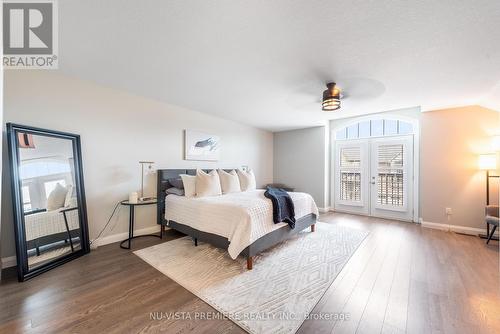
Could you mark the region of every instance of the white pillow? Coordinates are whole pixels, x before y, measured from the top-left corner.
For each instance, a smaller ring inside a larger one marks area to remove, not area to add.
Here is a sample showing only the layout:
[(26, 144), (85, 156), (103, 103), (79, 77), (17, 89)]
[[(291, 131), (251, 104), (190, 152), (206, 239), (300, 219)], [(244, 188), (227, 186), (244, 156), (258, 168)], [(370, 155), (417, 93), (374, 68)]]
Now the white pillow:
[(241, 191), (255, 190), (256, 188), (256, 183), (255, 176), (253, 172), (253, 170), (249, 170), (248, 172), (238, 169), (238, 175), (241, 188)]
[(59, 183), (57, 183), (55, 188), (54, 189), (49, 195), (47, 199), (47, 211), (51, 211), (56, 210), (64, 206), (67, 192), (68, 192), (68, 189), (64, 187)]
[(214, 170), (207, 174), (207, 173), (203, 171), (198, 169), (196, 175), (196, 196), (199, 197), (214, 196), (221, 195), (222, 193), (220, 181), (219, 174)]
[(73, 195), (73, 185), (69, 185), (66, 187), (67, 191), (65, 198), (64, 207), (70, 207), (71, 205), (74, 201), (72, 201)]
[(224, 170), (219, 169), (218, 172), (219, 172), (220, 182), (223, 195), (224, 194), (237, 192), (241, 192), (241, 189), (239, 179), (237, 174), (235, 170), (231, 170), (229, 173), (224, 171)]
[(180, 175), (180, 176), (182, 180), (184, 188), (185, 196), (188, 197), (192, 197), (196, 196), (196, 176), (189, 175), (185, 174)]

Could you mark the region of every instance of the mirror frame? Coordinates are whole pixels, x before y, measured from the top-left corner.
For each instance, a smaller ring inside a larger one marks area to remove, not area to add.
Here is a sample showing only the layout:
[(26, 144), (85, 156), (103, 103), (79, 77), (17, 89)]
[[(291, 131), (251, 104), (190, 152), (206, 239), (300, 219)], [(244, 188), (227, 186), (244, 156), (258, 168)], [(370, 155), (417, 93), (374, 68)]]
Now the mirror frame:
[[(82, 256), (90, 252), (90, 248), (85, 193), (84, 186), (80, 136), (75, 134), (68, 133), (15, 124), (11, 123), (7, 123), (7, 134), (10, 164), (12, 200), (14, 213), (17, 266), (18, 280), (21, 282), (41, 274), (74, 259)], [(19, 169), (20, 165), (17, 132), (22, 132), (36, 135), (40, 135), (71, 140), (73, 149), (75, 173), (75, 182), (80, 223), (81, 238), (80, 242), (81, 246), (79, 250), (73, 252), (57, 258), (36, 268), (30, 270), (28, 266), (28, 261), (24, 221), (24, 212), (23, 212), (21, 187), (22, 183), (19, 173)]]

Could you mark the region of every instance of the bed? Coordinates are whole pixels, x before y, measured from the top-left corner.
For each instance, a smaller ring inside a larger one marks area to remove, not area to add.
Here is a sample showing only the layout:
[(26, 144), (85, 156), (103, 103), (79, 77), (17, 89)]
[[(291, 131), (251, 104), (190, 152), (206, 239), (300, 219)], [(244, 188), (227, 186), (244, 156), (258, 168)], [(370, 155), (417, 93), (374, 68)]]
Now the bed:
[(72, 249), (73, 249), (73, 243), (72, 239), (79, 236), (79, 220), (77, 207), (64, 207), (59, 209), (51, 211), (44, 211), (28, 214), (24, 216), (27, 247), (29, 249), (35, 248), (38, 256), (40, 253), (39, 248), (43, 246), (65, 240), (69, 241)]
[(264, 190), (256, 190), (210, 197), (194, 198), (166, 194), (166, 190), (171, 187), (168, 179), (177, 178), (180, 174), (196, 175), (196, 169), (163, 169), (158, 171), (157, 193), (158, 202), (157, 207), (157, 217), (162, 229), (168, 227), (192, 237), (196, 246), (199, 241), (206, 242), (220, 248), (226, 249), (233, 260), (240, 255), (247, 257), (247, 269), (252, 269), (254, 256), (305, 229), (310, 227), (313, 233), (318, 214), (318, 210), (311, 195), (303, 193), (289, 193), (295, 205), (296, 226), (293, 230), (285, 223), (274, 224), (272, 220), (272, 205), (270, 200), (264, 197)]

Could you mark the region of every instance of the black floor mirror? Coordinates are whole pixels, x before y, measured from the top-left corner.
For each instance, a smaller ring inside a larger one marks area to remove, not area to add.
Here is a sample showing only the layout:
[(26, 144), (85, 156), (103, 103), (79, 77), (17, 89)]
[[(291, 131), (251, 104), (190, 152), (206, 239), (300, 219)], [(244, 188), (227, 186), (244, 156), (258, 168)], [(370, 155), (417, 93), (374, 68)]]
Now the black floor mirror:
[(89, 241), (82, 164), (80, 139), (79, 135), (8, 123), (7, 130), (12, 181), (12, 188), (17, 258), (18, 280), (23, 281), (90, 252)]

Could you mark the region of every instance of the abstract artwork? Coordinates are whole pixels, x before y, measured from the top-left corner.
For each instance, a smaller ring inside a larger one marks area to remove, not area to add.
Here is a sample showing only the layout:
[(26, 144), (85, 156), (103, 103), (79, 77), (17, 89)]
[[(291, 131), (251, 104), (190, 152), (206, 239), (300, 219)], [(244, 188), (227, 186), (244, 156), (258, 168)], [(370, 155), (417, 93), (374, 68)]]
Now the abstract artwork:
[(208, 134), (201, 132), (190, 130), (185, 130), (185, 160), (217, 161), (219, 160), (220, 150), (220, 138), (217, 136)]

